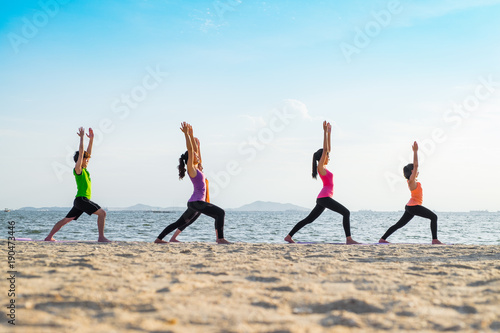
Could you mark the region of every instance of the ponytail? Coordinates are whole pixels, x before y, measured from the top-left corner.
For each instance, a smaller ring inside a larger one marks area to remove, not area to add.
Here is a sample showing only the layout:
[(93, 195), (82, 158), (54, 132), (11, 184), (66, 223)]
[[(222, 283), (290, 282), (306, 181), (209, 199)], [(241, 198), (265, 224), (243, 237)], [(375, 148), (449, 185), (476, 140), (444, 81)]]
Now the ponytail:
[(186, 164), (188, 160), (188, 151), (185, 152), (185, 153), (180, 156), (179, 161), (178, 169), (179, 171), (179, 179), (181, 180), (185, 177), (186, 171)]
[(312, 177), (315, 179), (317, 179), (317, 173), (318, 175), (317, 169), (317, 165), (319, 160), (320, 160), (323, 153), (323, 149), (320, 149), (313, 154), (312, 167)]

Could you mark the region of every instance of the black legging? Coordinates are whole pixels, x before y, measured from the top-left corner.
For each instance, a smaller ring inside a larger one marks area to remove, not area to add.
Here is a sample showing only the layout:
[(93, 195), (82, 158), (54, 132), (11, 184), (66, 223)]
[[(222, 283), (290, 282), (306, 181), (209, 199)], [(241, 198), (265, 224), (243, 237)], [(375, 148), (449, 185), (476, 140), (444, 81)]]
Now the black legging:
[(201, 213), (188, 208), (177, 221), (170, 225), (165, 228), (158, 238), (162, 239), (169, 233), (176, 228), (175, 227), (175, 226), (179, 226), (177, 227), (180, 231), (184, 231), (186, 228), (197, 220), (201, 214)]
[(158, 237), (161, 241), (165, 236), (174, 230), (178, 228), (181, 230), (183, 230), (192, 223), (202, 214), (209, 216), (215, 219), (215, 227), (217, 231), (218, 238), (220, 239), (224, 238), (223, 231), (225, 214), (224, 210), (210, 203), (202, 201), (198, 201), (194, 202), (188, 202), (188, 208), (178, 220), (168, 226), (162, 231)]
[(418, 216), (426, 218), (431, 220), (430, 226), (433, 239), (437, 239), (437, 215), (428, 209), (420, 205), (411, 206), (405, 205), (405, 211), (403, 215), (397, 223), (390, 227), (387, 231), (382, 237), (385, 241), (389, 236), (397, 230), (406, 225), (414, 216)]
[[(186, 228), (197, 220), (201, 214), (200, 212), (195, 211), (194, 213), (190, 214), (187, 219), (184, 219), (184, 224), (177, 228), (181, 231), (184, 231)], [(182, 216), (181, 217), (182, 219)]]
[(342, 205), (333, 199), (329, 197), (322, 198), (317, 198), (316, 205), (309, 215), (304, 219), (296, 224), (289, 234), (291, 236), (292, 236), (307, 224), (311, 223), (319, 217), (323, 211), (327, 208), (342, 215), (343, 217), (343, 226), (345, 233), (346, 237), (351, 236), (350, 227), (350, 211)]

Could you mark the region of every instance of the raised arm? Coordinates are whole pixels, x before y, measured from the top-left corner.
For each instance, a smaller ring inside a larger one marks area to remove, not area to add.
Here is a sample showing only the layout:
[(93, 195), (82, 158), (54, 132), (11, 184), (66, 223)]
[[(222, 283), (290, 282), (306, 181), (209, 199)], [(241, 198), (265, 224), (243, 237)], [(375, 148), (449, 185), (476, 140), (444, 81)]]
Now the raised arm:
[(325, 168), (324, 169), (325, 161), (329, 156), (331, 141), (330, 137), (331, 131), (331, 125), (325, 121), (324, 120), (323, 127), (324, 134), (323, 147), (323, 152), (321, 157), (318, 163), (318, 171), (323, 177), (326, 173)]
[(89, 143), (87, 149), (87, 153), (89, 157), (91, 156), (93, 144), (94, 137), (94, 133), (92, 129), (93, 128), (89, 128), (89, 134), (88, 132), (87, 136), (89, 139)]
[(418, 173), (418, 145), (416, 141), (415, 141), (412, 147), (413, 153), (413, 168), (412, 173), (409, 179), (409, 189), (413, 191), (417, 186), (416, 182), (416, 178)]
[(186, 147), (188, 151), (187, 171), (188, 171), (189, 176), (192, 178), (196, 177), (197, 173), (197, 171), (195, 167), (194, 166), (194, 159), (195, 149), (194, 151), (195, 145), (193, 144), (193, 140), (190, 133), (192, 133), (192, 129), (191, 125), (185, 122), (184, 122), (182, 123), (181, 124), (181, 131), (184, 133), (186, 142)]
[(198, 157), (199, 159), (200, 155), (200, 150), (199, 141), (194, 135), (192, 126), (190, 126), (189, 129), (189, 133), (193, 147), (194, 154), (195, 153)]
[(331, 133), (332, 127), (330, 123), (327, 123), (327, 145), (328, 143), (327, 152), (330, 153), (331, 151)]
[(198, 159), (198, 169), (202, 171), (203, 171), (202, 161), (201, 152), (201, 145), (199, 139), (193, 136), (194, 142), (196, 146), (196, 155)]
[(194, 141), (195, 148), (194, 146), (194, 148), (195, 152), (198, 156), (201, 161), (201, 145), (199, 139), (191, 135)]
[(79, 155), (79, 156), (75, 165), (75, 171), (79, 176), (82, 172), (82, 164), (84, 156), (84, 141), (85, 131), (83, 127), (80, 127), (78, 132), (77, 133), (78, 136), (80, 136)]

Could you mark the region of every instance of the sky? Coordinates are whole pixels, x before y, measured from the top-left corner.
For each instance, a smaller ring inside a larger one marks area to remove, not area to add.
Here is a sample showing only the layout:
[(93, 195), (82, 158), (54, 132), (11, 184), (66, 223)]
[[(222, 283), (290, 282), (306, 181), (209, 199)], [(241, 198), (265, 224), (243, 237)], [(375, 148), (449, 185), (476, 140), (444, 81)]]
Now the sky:
[(495, 176), (500, 169), (500, 20), (500, 0), (346, 1), (257, 1), (235, 0), (197, 1), (95, 1), (42, 0), (1, 2), (0, 16), (0, 206), (15, 209), (22, 207), (71, 206), (76, 193), (72, 157), (79, 144), (78, 127), (93, 128), (97, 135), (88, 169), (92, 179), (92, 200), (104, 207), (127, 207), (138, 203), (161, 207), (185, 206), (193, 190), (189, 179), (178, 180), (178, 157), (186, 150), (180, 122), (189, 122), (200, 140), (205, 173), (210, 182), (211, 201), (222, 208), (235, 208), (256, 201), (272, 201), (312, 208), (323, 184), (311, 178), (312, 154), (323, 145), (322, 121), (327, 120), (333, 124), (330, 170), (334, 173), (335, 199), (351, 210), (402, 211), (410, 195), (401, 169), (412, 160), (412, 142), (419, 142), (420, 181), (424, 190), (424, 206), (436, 211), (500, 210), (500, 177)]

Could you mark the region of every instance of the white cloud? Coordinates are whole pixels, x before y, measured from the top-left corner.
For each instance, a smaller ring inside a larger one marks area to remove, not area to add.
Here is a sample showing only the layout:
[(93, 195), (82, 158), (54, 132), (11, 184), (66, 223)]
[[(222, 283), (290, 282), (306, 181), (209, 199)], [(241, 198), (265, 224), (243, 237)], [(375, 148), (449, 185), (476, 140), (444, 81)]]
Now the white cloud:
[(284, 99), (285, 106), (283, 107), (288, 108), (289, 108), (294, 112), (301, 116), (304, 119), (310, 120), (319, 119), (317, 118), (313, 118), (309, 113), (309, 111), (306, 105), (302, 102), (298, 100), (292, 99), (286, 99), (285, 101)]
[(262, 116), (261, 116), (241, 115), (240, 117), (246, 120), (245, 123), (249, 126), (245, 129), (253, 131), (259, 128), (266, 126), (266, 122)]

